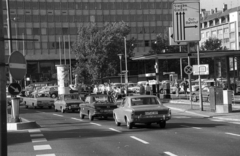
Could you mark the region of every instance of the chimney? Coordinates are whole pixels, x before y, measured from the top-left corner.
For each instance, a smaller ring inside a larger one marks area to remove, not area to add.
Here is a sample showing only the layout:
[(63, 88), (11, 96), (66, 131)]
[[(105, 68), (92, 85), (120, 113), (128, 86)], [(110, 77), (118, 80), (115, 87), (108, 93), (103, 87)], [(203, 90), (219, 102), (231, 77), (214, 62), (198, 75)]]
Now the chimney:
[(201, 9), (201, 17), (204, 18), (205, 16), (206, 9)]
[(215, 13), (217, 13), (218, 12), (216, 7), (215, 9)]
[(227, 9), (227, 4), (223, 4), (223, 11), (224, 13)]

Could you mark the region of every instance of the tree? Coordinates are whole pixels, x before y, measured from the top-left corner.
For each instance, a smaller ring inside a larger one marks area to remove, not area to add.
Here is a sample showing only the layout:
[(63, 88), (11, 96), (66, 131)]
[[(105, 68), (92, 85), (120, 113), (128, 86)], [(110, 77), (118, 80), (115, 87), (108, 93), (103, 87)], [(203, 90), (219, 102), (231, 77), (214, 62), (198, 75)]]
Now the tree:
[[(101, 79), (106, 76), (111, 76), (115, 75), (120, 71), (116, 70), (119, 69), (119, 58), (117, 54), (124, 54), (124, 36), (127, 36), (130, 32), (130, 27), (124, 22), (117, 23), (106, 23), (103, 27), (99, 27), (94, 23), (88, 24), (90, 25), (80, 27), (78, 31), (78, 38), (74, 43), (72, 49), (76, 56), (77, 61), (76, 68), (74, 72), (78, 74), (81, 82), (87, 83), (91, 83), (97, 80)], [(136, 38), (131, 38), (127, 43), (127, 53), (128, 57), (133, 57), (133, 52), (134, 46), (130, 46), (136, 42)]]

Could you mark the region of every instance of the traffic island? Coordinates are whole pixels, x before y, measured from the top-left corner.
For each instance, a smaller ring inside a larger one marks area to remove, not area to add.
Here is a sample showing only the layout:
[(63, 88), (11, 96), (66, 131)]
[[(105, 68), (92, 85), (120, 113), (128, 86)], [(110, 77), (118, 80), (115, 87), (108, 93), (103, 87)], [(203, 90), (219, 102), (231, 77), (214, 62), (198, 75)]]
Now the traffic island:
[(7, 130), (20, 130), (29, 129), (40, 128), (40, 126), (34, 121), (29, 121), (23, 118), (19, 118), (19, 122), (15, 122), (15, 119), (12, 118), (11, 115), (8, 114), (7, 123)]

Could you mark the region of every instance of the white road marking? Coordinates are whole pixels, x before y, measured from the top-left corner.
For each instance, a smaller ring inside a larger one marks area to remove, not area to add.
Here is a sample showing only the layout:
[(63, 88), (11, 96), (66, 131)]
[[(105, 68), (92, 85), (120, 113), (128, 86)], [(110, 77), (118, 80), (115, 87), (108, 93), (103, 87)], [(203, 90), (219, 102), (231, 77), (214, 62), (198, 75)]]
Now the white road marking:
[(42, 137), (44, 135), (42, 134), (31, 134), (30, 137)]
[(48, 141), (44, 138), (38, 138), (36, 139), (32, 139), (32, 143), (40, 142), (44, 142)]
[(52, 149), (50, 145), (37, 145), (33, 146), (34, 150), (47, 150)]
[(110, 130), (121, 133), (122, 132), (113, 128), (109, 128)]
[(42, 132), (38, 129), (31, 129), (33, 130), (28, 130), (29, 133), (38, 133)]
[(82, 119), (72, 118), (71, 119), (80, 121), (84, 121)]
[(208, 120), (219, 122), (224, 122), (224, 120), (216, 119), (210, 119)]
[(240, 138), (240, 135), (239, 134), (229, 133), (224, 133), (227, 134), (235, 136), (239, 136)]
[(228, 123), (236, 124), (240, 124), (240, 122), (230, 122)]
[(96, 123), (90, 122), (90, 124), (97, 125), (97, 126), (101, 126), (101, 125)]
[(54, 114), (52, 115), (63, 117), (63, 115)]
[(166, 154), (170, 156), (178, 156), (170, 152), (163, 152)]
[(191, 128), (198, 129), (203, 129), (198, 127), (193, 127)]
[(42, 154), (40, 155), (35, 155), (38, 156), (57, 156), (54, 154)]
[(149, 142), (147, 142), (141, 139), (134, 136), (129, 136), (132, 138), (145, 144), (149, 144)]
[(173, 118), (182, 119), (189, 118), (191, 117), (183, 116), (178, 116), (174, 117), (173, 115)]

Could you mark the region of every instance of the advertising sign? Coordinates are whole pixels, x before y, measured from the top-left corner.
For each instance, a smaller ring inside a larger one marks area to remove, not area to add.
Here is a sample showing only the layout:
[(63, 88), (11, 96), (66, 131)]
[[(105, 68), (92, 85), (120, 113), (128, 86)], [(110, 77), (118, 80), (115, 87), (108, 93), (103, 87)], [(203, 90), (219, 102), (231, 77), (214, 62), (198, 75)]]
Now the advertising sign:
[(57, 73), (58, 87), (58, 93), (59, 95), (64, 94), (69, 94), (69, 66), (67, 65), (56, 65), (57, 69)]

